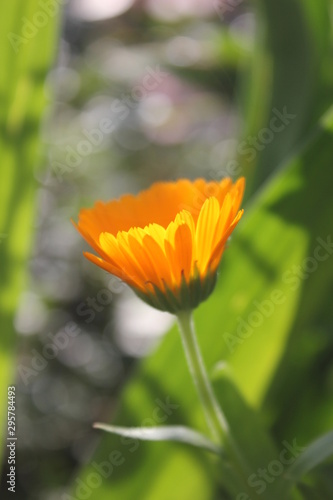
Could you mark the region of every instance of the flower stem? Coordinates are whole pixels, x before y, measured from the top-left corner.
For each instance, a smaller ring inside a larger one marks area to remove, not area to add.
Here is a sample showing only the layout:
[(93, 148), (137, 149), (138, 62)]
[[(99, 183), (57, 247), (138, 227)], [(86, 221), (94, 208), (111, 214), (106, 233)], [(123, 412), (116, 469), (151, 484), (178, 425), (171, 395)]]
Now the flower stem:
[(230, 467), (227, 473), (228, 480), (231, 480), (232, 493), (238, 495), (239, 492), (246, 492), (247, 498), (256, 499), (262, 498), (262, 500), (273, 499), (271, 492), (267, 492), (267, 496), (256, 493), (249, 484), (248, 479), (253, 472), (251, 465), (248, 462), (232, 433), (222, 409), (219, 404), (215, 396), (209, 379), (203, 361), (196, 337), (192, 315), (192, 311), (181, 311), (177, 316), (184, 348), (191, 375), (196, 387), (203, 407), (207, 423), (213, 439), (217, 444), (222, 445), (225, 453), (221, 453), (222, 462), (226, 459)]
[(207, 423), (214, 441), (223, 447), (229, 458), (232, 469), (229, 474), (234, 473), (239, 485), (238, 491), (247, 491), (249, 494), (248, 498), (258, 498), (256, 495), (253, 497), (253, 491), (250, 491), (247, 479), (251, 473), (251, 469), (248, 465), (241, 451), (234, 440), (227, 421), (219, 404), (215, 396), (205, 368), (196, 337), (192, 315), (192, 311), (181, 311), (177, 316), (184, 348), (191, 375), (193, 379), (199, 395), (203, 408)]
[(196, 337), (192, 315), (192, 311), (181, 311), (177, 316), (181, 334), (182, 341), (190, 371), (199, 395), (205, 414), (207, 424), (214, 440), (220, 443), (228, 436), (228, 425), (224, 416), (215, 397), (206, 371)]

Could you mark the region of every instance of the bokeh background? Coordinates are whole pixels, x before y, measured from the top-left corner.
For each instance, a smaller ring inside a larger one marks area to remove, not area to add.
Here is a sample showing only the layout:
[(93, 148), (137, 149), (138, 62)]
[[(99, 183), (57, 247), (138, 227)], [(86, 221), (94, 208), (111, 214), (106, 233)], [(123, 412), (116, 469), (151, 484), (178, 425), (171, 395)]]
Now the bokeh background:
[[(283, 441), (297, 439), (302, 445), (333, 426), (332, 249), (329, 245), (333, 227), (332, 168), (332, 2), (328, 0), (254, 0), (81, 0), (15, 1), (3, 7), (1, 18), (1, 184), (0, 191), (1, 317), (0, 360), (3, 463), (1, 498), (11, 498), (6, 486), (7, 462), (6, 437), (7, 385), (16, 385), (17, 451), (16, 497), (23, 500), (93, 499), (196, 500), (226, 499), (211, 457), (181, 445), (124, 442), (91, 429), (94, 421), (114, 421), (127, 425), (160, 424), (156, 415), (165, 415), (168, 424), (181, 423), (205, 429), (171, 315), (158, 313), (140, 302), (122, 283), (85, 261), (81, 253), (86, 247), (69, 220), (77, 220), (79, 208), (148, 187), (153, 181), (202, 177), (213, 180), (246, 175), (245, 216), (224, 257), (217, 291), (196, 313), (200, 344), (209, 370), (219, 362), (227, 363), (230, 376), (251, 409), (259, 410), (279, 449)], [(314, 499), (313, 484), (321, 499), (333, 498), (330, 463), (302, 484), (302, 498)], [(90, 476), (114, 449), (121, 453), (111, 471), (94, 482)], [(272, 303), (272, 292), (278, 289), (285, 300)], [(316, 258), (318, 245), (323, 259)]]

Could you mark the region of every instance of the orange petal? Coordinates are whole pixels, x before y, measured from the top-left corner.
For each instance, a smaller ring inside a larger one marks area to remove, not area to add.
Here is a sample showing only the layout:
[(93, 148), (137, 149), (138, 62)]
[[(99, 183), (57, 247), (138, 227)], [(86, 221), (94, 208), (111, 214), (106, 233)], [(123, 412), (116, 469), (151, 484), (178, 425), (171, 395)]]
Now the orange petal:
[(164, 251), (156, 240), (148, 233), (143, 239), (143, 244), (146, 251), (152, 260), (155, 264), (159, 271), (160, 280), (165, 282), (167, 285), (172, 286), (173, 281), (170, 266), (168, 260)]
[(244, 210), (240, 210), (226, 232), (224, 232), (223, 236), (214, 249), (210, 258), (208, 265), (212, 267), (213, 270), (216, 269), (219, 263), (227, 240), (243, 215)]
[(200, 273), (205, 273), (207, 265), (211, 255), (213, 241), (220, 213), (220, 207), (216, 198), (208, 198), (205, 202), (200, 212), (197, 224), (196, 231), (197, 260)]
[(108, 262), (106, 262), (102, 259), (88, 252), (83, 252), (83, 255), (90, 261), (106, 271), (116, 276), (125, 282), (129, 285), (136, 288), (141, 288), (140, 284), (131, 279), (123, 270), (119, 268), (114, 266)]
[(190, 227), (185, 223), (183, 223), (177, 227), (175, 235), (175, 254), (177, 265), (178, 283), (183, 273), (186, 281), (188, 281), (192, 267), (192, 247), (193, 239)]

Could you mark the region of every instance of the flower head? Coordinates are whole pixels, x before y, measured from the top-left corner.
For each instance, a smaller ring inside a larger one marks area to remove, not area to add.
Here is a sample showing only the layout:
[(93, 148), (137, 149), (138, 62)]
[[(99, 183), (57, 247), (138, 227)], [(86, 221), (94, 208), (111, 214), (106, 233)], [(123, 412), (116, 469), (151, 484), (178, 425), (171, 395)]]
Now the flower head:
[(87, 252), (83, 253), (88, 259), (110, 273), (122, 279), (145, 301), (158, 309), (173, 312), (192, 309), (209, 296), (215, 286), (217, 270), (227, 240), (243, 214), (243, 210), (239, 210), (243, 195), (245, 182), (243, 177), (233, 183), (228, 177), (219, 182), (198, 179), (192, 182), (184, 179), (173, 182), (162, 182), (153, 184), (150, 188), (136, 195), (124, 195), (118, 200), (113, 200), (106, 203), (99, 201), (90, 209), (82, 209), (79, 215), (78, 230), (99, 256)]

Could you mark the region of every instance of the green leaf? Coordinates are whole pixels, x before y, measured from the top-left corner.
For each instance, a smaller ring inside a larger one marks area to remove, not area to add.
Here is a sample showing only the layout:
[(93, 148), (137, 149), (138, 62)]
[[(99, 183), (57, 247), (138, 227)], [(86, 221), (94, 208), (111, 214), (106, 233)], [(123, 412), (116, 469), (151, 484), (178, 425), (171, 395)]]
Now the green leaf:
[(133, 428), (116, 426), (109, 425), (101, 423), (94, 423), (94, 428), (103, 430), (109, 433), (145, 441), (173, 441), (187, 444), (206, 450), (210, 451), (220, 456), (222, 451), (221, 449), (205, 436), (189, 428), (182, 426), (170, 426), (148, 427), (137, 427)]
[[(238, 490), (237, 495), (248, 495), (248, 498), (257, 498), (257, 493), (254, 488), (253, 484), (258, 470), (262, 468), (263, 464), (268, 464), (274, 460), (278, 460), (278, 451), (269, 433), (265, 428), (263, 421), (260, 415), (251, 408), (244, 400), (234, 383), (229, 368), (224, 364), (220, 363), (214, 370), (213, 381), (214, 390), (224, 414), (235, 446), (238, 450), (240, 461), (243, 467), (243, 488)], [(274, 482), (267, 485), (266, 489), (260, 493), (260, 498), (270, 500), (280, 500), (279, 492), (277, 490), (278, 483)]]
[[(307, 175), (303, 190), (305, 199), (310, 201), (309, 207), (304, 203), (303, 216), (304, 226), (312, 236), (307, 253), (299, 264), (304, 271), (309, 262), (315, 260), (311, 272), (304, 272), (304, 278), (295, 279), (295, 275), (289, 271), (288, 280), (292, 278), (295, 282), (290, 282), (290, 293), (300, 291), (298, 309), (295, 314), (292, 333), (289, 338), (284, 354), (265, 399), (265, 407), (271, 416), (275, 432), (279, 439), (293, 439), (296, 435), (302, 445), (316, 438), (318, 434), (329, 431), (332, 427), (333, 405), (331, 383), (331, 363), (333, 347), (333, 338), (329, 329), (333, 319), (333, 313), (331, 305), (333, 270), (333, 259), (329, 252), (323, 248), (330, 240), (332, 233), (331, 213), (332, 209), (328, 186), (332, 183), (329, 170), (330, 154), (329, 143), (332, 126), (332, 113), (327, 113), (323, 125), (326, 129), (326, 133), (314, 140), (314, 147), (304, 155), (304, 163), (316, 165), (319, 161), (319, 166), (312, 176)], [(314, 255), (318, 251), (326, 253), (325, 261), (314, 259)], [(312, 418), (304, 418), (304, 415), (312, 415)], [(317, 208), (313, 211), (315, 203)]]
[[(332, 77), (327, 70), (330, 65), (330, 44), (329, 40), (331, 28), (329, 18), (330, 4), (329, 0), (320, 0), (316, 2), (309, 0), (282, 0), (278, 2), (274, 0), (261, 0), (256, 3), (258, 22), (256, 33), (256, 49), (253, 54), (254, 60), (249, 72), (249, 79), (244, 96), (247, 118), (243, 137), (245, 145), (241, 148), (238, 160), (248, 176), (250, 183), (256, 188), (278, 167), (280, 163), (290, 156), (291, 152), (303, 142), (331, 101)], [(282, 123), (276, 120), (276, 110), (282, 114), (284, 109), (292, 118)], [(283, 124), (278, 130), (273, 127), (276, 123)]]
[(333, 455), (333, 431), (332, 431), (319, 438), (310, 444), (305, 450), (286, 471), (284, 476), (284, 480), (281, 485), (280, 493), (282, 499), (286, 495), (291, 488), (295, 484), (308, 473), (320, 464)]
[(14, 356), (16, 339), (13, 324), (14, 313), (17, 307), (19, 295), (24, 285), (27, 261), (29, 254), (33, 230), (36, 184), (33, 173), (38, 160), (38, 141), (40, 120), (45, 107), (45, 78), (52, 61), (54, 54), (58, 16), (47, 17), (47, 24), (41, 28), (36, 28), (29, 38), (23, 34), (25, 21), (32, 22), (36, 13), (41, 9), (38, 0), (20, 0), (8, 3), (2, 10), (0, 21), (0, 31), (2, 35), (2, 41), (0, 45), (0, 56), (2, 67), (0, 75), (0, 125), (1, 129), (0, 140), (1, 162), (0, 205), (0, 258), (1, 266), (0, 303), (0, 401), (1, 443), (6, 430), (5, 419), (7, 412), (7, 387), (14, 384)]
[[(214, 369), (213, 384), (213, 388), (227, 421), (231, 436), (242, 457), (244, 465), (244, 473), (247, 478), (264, 465), (278, 458), (278, 451), (269, 433), (265, 428), (262, 417), (249, 406), (243, 398), (232, 379), (232, 375), (225, 364), (219, 366)], [(273, 486), (268, 488), (262, 498), (274, 499), (274, 482)]]

